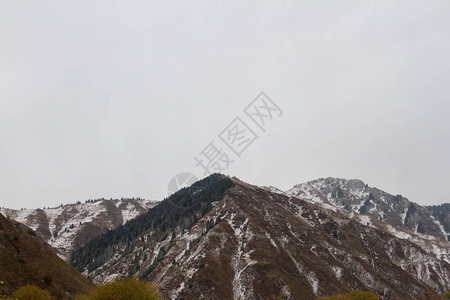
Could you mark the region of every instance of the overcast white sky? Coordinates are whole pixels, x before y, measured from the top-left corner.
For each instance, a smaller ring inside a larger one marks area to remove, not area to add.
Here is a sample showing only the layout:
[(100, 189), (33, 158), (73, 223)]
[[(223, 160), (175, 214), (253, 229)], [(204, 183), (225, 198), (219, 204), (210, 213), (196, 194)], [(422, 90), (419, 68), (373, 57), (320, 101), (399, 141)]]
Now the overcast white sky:
[(176, 173), (189, 172), (202, 176), (193, 159), (209, 142), (214, 141), (220, 146), (218, 135), (237, 115), (244, 119), (243, 109), (263, 90), (285, 113), (269, 124), (265, 133), (256, 132), (260, 137), (224, 172), (255, 184), (276, 186), (282, 189), (320, 177), (360, 178), (371, 185), (422, 204), (449, 203), (450, 133), (450, 1), (158, 1), (15, 1), (1, 0), (0, 8), (0, 206), (16, 208), (49, 206), (95, 198), (141, 197), (158, 200), (166, 196), (168, 182)]

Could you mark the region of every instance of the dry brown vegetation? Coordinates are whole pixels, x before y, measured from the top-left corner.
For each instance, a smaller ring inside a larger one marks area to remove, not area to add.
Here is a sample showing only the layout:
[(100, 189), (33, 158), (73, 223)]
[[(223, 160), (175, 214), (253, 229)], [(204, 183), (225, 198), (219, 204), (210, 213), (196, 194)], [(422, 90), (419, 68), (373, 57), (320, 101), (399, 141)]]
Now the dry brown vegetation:
[(42, 289), (48, 290), (52, 295), (58, 298), (65, 298), (71, 295), (87, 292), (93, 288), (92, 283), (75, 270), (73, 267), (58, 257), (52, 248), (40, 239), (27, 227), (21, 224), (7, 219), (0, 213), (0, 294), (6, 295), (10, 295), (15, 291), (24, 286), (32, 284)]

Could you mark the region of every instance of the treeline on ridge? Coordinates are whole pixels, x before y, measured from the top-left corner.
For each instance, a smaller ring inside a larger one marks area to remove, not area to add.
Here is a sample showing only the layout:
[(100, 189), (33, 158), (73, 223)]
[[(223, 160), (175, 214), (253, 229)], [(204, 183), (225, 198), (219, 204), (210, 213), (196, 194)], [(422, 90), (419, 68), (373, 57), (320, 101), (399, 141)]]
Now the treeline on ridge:
[(151, 239), (157, 242), (164, 241), (178, 226), (182, 229), (188, 229), (212, 209), (212, 202), (222, 199), (228, 189), (234, 186), (233, 180), (221, 174), (213, 174), (199, 181), (198, 181), (191, 186), (180, 190), (162, 201), (156, 206), (152, 208), (147, 212), (119, 227), (94, 238), (87, 244), (73, 252), (70, 259), (70, 263), (80, 272), (87, 270), (90, 272), (94, 271), (108, 261), (118, 249), (125, 247), (125, 253), (131, 252), (134, 247), (135, 240), (144, 233), (148, 231), (152, 231)]

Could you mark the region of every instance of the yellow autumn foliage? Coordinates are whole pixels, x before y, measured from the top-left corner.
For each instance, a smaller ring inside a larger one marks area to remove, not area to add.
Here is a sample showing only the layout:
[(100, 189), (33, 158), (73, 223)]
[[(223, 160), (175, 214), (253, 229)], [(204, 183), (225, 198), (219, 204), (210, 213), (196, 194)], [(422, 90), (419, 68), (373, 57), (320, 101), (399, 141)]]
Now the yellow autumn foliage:
[(18, 290), (13, 293), (11, 297), (14, 299), (21, 300), (52, 300), (53, 298), (47, 290), (44, 290), (34, 285), (28, 285), (18, 289)]
[(137, 279), (133, 278), (126, 279), (121, 279), (96, 288), (88, 295), (79, 295), (75, 298), (78, 300), (156, 300), (160, 299), (160, 294), (158, 289), (156, 285), (152, 284), (147, 284)]

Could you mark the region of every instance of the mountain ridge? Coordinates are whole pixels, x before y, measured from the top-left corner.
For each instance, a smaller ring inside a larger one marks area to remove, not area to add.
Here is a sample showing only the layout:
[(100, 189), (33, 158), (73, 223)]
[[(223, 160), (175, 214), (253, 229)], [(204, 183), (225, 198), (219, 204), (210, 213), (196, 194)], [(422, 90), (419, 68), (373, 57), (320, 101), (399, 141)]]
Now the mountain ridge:
[[(94, 242), (97, 238), (75, 252), (71, 262), (88, 277), (99, 283), (108, 282), (120, 276), (133, 276), (157, 283), (166, 297), (174, 299), (196, 299), (200, 298), (219, 299), (227, 298), (242, 299), (267, 297), (271, 298), (307, 299), (359, 289), (372, 291), (385, 299), (402, 299), (417, 298), (425, 289), (432, 287), (442, 292), (450, 288), (449, 243), (441, 239), (398, 228), (370, 216), (358, 215), (328, 203), (316, 203), (281, 193), (276, 193), (244, 182), (236, 178), (230, 178), (232, 185), (217, 184), (226, 178), (221, 175), (205, 178), (210, 183), (191, 193), (185, 189), (168, 198), (165, 205), (172, 208), (158, 218), (158, 224), (168, 224), (164, 235), (161, 226), (149, 226), (135, 232), (136, 227), (125, 225), (122, 230), (132, 230), (134, 237), (123, 244), (113, 242), (101, 251), (111, 252), (106, 256), (99, 255), (89, 256), (97, 246)], [(161, 209), (157, 206), (138, 218), (153, 224), (150, 211)], [(199, 210), (194, 209), (187, 213), (181, 203), (189, 203), (188, 210), (197, 202)], [(102, 237), (114, 236), (119, 233), (117, 228)], [(96, 265), (89, 263), (101, 257)], [(205, 194), (217, 196), (213, 198)]]
[(1, 209), (0, 213), (17, 221), (26, 225), (35, 231), (44, 240), (48, 243), (63, 257), (67, 259), (73, 250), (78, 248), (86, 243), (94, 237), (110, 229), (115, 228), (143, 213), (158, 203), (157, 201), (153, 201), (136, 198), (110, 199), (109, 200), (103, 199), (93, 200), (89, 200), (83, 203), (68, 204), (46, 209), (24, 209), (20, 210), (10, 209)]

